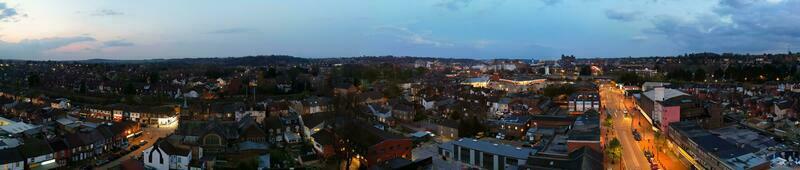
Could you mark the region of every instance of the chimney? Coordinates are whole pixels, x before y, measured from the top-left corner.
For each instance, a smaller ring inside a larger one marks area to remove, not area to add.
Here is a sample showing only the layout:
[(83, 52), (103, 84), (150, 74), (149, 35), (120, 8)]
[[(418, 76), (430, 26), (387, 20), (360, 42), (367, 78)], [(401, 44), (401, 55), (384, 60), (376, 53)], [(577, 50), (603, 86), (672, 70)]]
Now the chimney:
[(656, 87), (654, 90), (654, 95), (655, 101), (664, 101), (664, 92), (665, 94), (664, 89), (665, 91), (664, 87)]

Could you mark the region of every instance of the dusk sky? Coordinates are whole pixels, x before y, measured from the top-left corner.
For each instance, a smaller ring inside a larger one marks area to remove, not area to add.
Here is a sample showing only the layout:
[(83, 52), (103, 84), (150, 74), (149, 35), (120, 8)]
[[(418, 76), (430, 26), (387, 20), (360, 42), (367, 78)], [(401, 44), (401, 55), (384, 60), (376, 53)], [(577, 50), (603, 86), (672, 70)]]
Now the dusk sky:
[(309, 0), (230, 1), (96, 0), (0, 0), (0, 59), (73, 60), (97, 58), (116, 59), (133, 59), (236, 56), (282, 54), (303, 57), (349, 57), (367, 55), (402, 55), (432, 57), (484, 58), (527, 58), (552, 59), (562, 54), (570, 54), (580, 57), (613, 57), (671, 55), (695, 52), (784, 53), (788, 50), (800, 51), (800, 0), (492, 0), (368, 0), (313, 1)]

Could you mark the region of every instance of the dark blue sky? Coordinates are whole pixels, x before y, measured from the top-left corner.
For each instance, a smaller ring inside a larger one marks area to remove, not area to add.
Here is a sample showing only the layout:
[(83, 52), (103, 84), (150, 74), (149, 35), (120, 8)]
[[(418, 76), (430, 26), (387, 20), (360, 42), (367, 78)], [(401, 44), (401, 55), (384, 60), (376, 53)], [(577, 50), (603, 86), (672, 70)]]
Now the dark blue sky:
[(356, 1), (352, 0), (330, 1), (298, 0), (232, 1), (171, 1), (149, 0), (133, 1), (111, 0), (0, 0), (0, 58), (48, 60), (62, 60), (95, 58), (126, 59), (191, 57), (219, 57), (270, 54), (283, 54), (304, 57), (346, 57), (366, 55), (403, 55), (437, 57), (483, 58), (530, 58), (551, 59), (561, 54), (573, 54), (580, 57), (612, 57), (672, 55), (694, 52), (727, 52), (746, 53), (783, 52), (800, 48), (800, 0), (418, 0)]

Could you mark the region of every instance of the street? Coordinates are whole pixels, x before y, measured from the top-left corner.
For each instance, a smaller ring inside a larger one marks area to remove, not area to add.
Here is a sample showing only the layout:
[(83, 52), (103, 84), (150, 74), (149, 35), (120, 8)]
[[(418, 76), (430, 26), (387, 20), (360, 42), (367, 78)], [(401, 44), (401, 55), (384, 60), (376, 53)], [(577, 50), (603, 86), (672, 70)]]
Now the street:
[(154, 125), (150, 125), (147, 127), (142, 128), (142, 135), (136, 138), (130, 139), (130, 146), (139, 145), (141, 141), (146, 141), (147, 143), (134, 151), (127, 154), (119, 158), (101, 166), (94, 169), (109, 169), (116, 166), (125, 161), (132, 158), (140, 156), (144, 150), (152, 146), (158, 138), (165, 137), (170, 134), (174, 132), (178, 125), (177, 121), (169, 125), (164, 125), (160, 126)]
[[(601, 103), (611, 114), (613, 118), (613, 123), (610, 134), (606, 134), (607, 138), (605, 144), (616, 136), (622, 145), (623, 151), (621, 159), (622, 165), (616, 164), (606, 164), (608, 168), (618, 169), (622, 167), (622, 169), (650, 169), (651, 165), (644, 153), (645, 150), (650, 151), (655, 154), (655, 160), (661, 169), (676, 169), (680, 170), (685, 169), (689, 169), (687, 165), (678, 160), (673, 154), (669, 154), (663, 150), (657, 150), (655, 145), (656, 139), (655, 131), (651, 128), (652, 126), (641, 114), (638, 110), (633, 109), (634, 105), (633, 99), (626, 98), (621, 90), (609, 85), (605, 85), (601, 90)], [(632, 135), (635, 128), (641, 135), (641, 141), (636, 141)]]

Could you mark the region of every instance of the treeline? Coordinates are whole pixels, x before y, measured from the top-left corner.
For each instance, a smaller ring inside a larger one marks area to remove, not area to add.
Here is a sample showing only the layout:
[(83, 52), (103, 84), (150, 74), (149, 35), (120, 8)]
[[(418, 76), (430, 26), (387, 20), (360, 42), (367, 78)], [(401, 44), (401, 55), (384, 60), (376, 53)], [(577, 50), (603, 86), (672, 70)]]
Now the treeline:
[(796, 81), (800, 80), (800, 75), (796, 66), (792, 64), (767, 64), (758, 66), (750, 65), (732, 65), (725, 68), (718, 67), (712, 72), (708, 72), (702, 68), (694, 69), (677, 69), (667, 72), (665, 77), (667, 80), (678, 81), (692, 81), (699, 82), (715, 80), (722, 81), (730, 81), (756, 83), (762, 83), (770, 81)]

